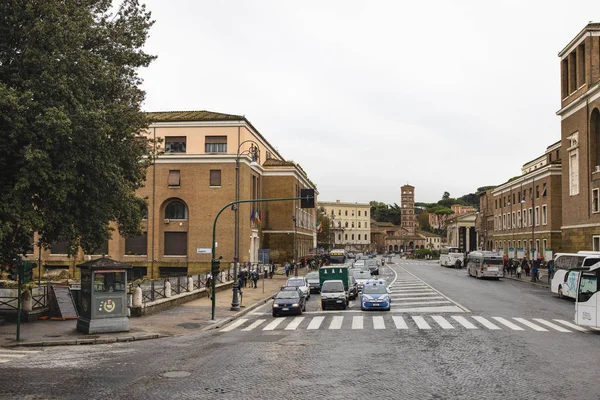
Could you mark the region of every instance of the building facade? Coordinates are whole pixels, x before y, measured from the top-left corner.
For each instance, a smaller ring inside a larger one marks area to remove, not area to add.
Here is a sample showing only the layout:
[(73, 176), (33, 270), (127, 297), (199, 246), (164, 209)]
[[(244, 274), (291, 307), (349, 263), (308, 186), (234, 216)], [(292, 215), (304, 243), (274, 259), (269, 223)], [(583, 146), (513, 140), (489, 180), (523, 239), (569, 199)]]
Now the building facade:
[(551, 258), (552, 254), (562, 250), (561, 240), (562, 202), (561, 180), (562, 182), (561, 143), (557, 142), (547, 148), (543, 155), (523, 165), (521, 176), (514, 178), (490, 191), (493, 199), (494, 231), (492, 239), (493, 243), (493, 249), (509, 257), (528, 258), (541, 256), (547, 259)]
[(332, 224), (333, 239), (332, 248), (342, 248), (352, 252), (365, 252), (371, 250), (370, 204), (361, 203), (341, 202), (339, 199), (334, 202), (319, 202), (319, 206), (324, 208), (325, 212)]
[[(147, 214), (142, 223), (142, 236), (126, 239), (114, 232), (111, 240), (89, 258), (106, 254), (112, 258), (134, 266), (134, 276), (154, 278), (203, 272), (210, 268), (213, 227), (216, 216), (216, 257), (223, 256), (222, 263), (227, 265), (235, 260), (235, 210), (228, 204), (236, 200), (236, 191), (240, 200), (253, 201), (270, 198), (299, 197), (301, 188), (315, 188), (303, 169), (295, 163), (285, 160), (257, 129), (243, 116), (201, 111), (186, 112), (165, 112), (147, 113), (152, 122), (144, 136), (162, 141), (161, 147), (156, 149), (156, 158), (148, 170), (145, 186), (137, 191), (138, 196), (146, 199)], [(316, 209), (302, 209), (299, 200), (271, 202), (246, 202), (238, 205), (239, 219), (239, 262), (257, 263), (259, 249), (269, 249), (271, 261), (282, 262), (307, 255), (316, 245)], [(57, 243), (41, 254), (42, 264), (47, 269), (69, 270), (71, 276), (78, 275), (75, 266), (85, 258), (83, 254), (73, 257), (66, 257), (66, 243)], [(32, 258), (38, 259), (39, 254), (32, 254)]]
[(561, 108), (556, 113), (561, 119), (561, 149), (564, 160), (562, 167), (562, 239), (562, 249), (567, 252), (583, 250), (600, 250), (600, 82), (600, 23), (590, 23), (581, 31), (559, 52), (561, 76)]

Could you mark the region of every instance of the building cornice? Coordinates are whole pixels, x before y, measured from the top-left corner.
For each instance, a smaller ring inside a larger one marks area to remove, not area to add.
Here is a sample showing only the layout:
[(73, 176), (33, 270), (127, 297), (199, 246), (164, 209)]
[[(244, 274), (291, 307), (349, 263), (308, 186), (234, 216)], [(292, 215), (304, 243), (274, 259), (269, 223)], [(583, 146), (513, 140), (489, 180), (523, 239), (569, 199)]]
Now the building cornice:
[(560, 116), (562, 121), (583, 108), (589, 102), (595, 101), (596, 99), (600, 98), (600, 83), (597, 83), (586, 91), (585, 93), (581, 95), (575, 100), (569, 104), (565, 106), (556, 112), (556, 115)]
[(578, 45), (582, 43), (588, 36), (600, 36), (600, 32), (599, 30), (600, 26), (596, 23), (592, 23), (587, 25), (557, 54), (561, 59), (561, 60), (568, 56), (572, 51), (576, 49)]
[(571, 225), (561, 226), (561, 229), (570, 229), (585, 228), (596, 227), (600, 227), (600, 223), (590, 223), (592, 224), (587, 224)]
[(339, 202), (319, 201), (319, 204), (325, 206), (334, 206), (355, 207), (365, 207), (370, 208), (370, 204), (366, 203), (347, 203)]

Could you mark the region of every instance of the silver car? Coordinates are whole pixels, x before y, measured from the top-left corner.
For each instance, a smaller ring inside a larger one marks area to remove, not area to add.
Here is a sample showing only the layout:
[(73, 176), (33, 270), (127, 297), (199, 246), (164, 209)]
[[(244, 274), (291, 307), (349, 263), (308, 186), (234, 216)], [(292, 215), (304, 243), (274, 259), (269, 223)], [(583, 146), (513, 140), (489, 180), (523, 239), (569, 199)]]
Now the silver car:
[(367, 270), (354, 269), (350, 272), (355, 279), (358, 285), (358, 289), (361, 293), (366, 282), (373, 278), (371, 278), (371, 273)]
[(294, 278), (289, 278), (284, 286), (289, 287), (297, 287), (302, 293), (306, 298), (308, 300), (310, 297), (310, 285), (306, 279), (305, 277), (292, 277)]

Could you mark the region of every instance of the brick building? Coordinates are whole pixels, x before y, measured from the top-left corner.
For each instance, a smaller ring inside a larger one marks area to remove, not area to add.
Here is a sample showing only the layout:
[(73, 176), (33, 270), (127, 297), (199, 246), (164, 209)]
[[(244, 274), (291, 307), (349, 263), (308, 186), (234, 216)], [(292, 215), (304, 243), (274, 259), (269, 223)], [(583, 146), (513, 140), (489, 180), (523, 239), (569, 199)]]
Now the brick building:
[(561, 108), (556, 112), (561, 119), (561, 151), (565, 160), (562, 166), (562, 244), (562, 249), (569, 252), (583, 250), (600, 250), (600, 114), (600, 23), (589, 23), (559, 52), (561, 71)]
[[(236, 162), (239, 153), (239, 200), (283, 197), (298, 197), (301, 189), (315, 187), (299, 164), (285, 160), (278, 152), (245, 117), (204, 111), (188, 112), (157, 112), (148, 114), (152, 122), (145, 135), (163, 140), (164, 153), (160, 152), (152, 166), (148, 169), (146, 185), (138, 191), (138, 195), (147, 199), (147, 216), (142, 223), (143, 236), (131, 238), (121, 238), (115, 230), (112, 239), (95, 253), (134, 265), (134, 275), (153, 277), (189, 274), (209, 270), (211, 256), (209, 250), (212, 244), (213, 223), (219, 211), (236, 198)], [(297, 201), (288, 201), (239, 204), (239, 262), (258, 262), (258, 249), (270, 249), (271, 260), (282, 262), (293, 258), (307, 255), (316, 245), (315, 209), (302, 209)], [(223, 256), (222, 263), (227, 264), (234, 260), (234, 211), (229, 207), (220, 214), (216, 228), (217, 256)], [(57, 243), (41, 254), (43, 265), (49, 269), (68, 269), (73, 277), (77, 272), (74, 266), (83, 260), (83, 253), (72, 259), (66, 256), (66, 243)], [(257, 147), (255, 163), (250, 154), (252, 144)], [(37, 248), (31, 258), (38, 258)]]
[(493, 213), (494, 229), (492, 237), (488, 236), (488, 241), (492, 241), (494, 250), (508, 256), (521, 258), (526, 255), (531, 258), (531, 250), (535, 248), (535, 257), (540, 255), (548, 259), (555, 253), (562, 250), (561, 241), (562, 201), (561, 188), (562, 170), (560, 142), (556, 142), (547, 148), (543, 155), (523, 165), (521, 176), (512, 179), (489, 191), (493, 200)]

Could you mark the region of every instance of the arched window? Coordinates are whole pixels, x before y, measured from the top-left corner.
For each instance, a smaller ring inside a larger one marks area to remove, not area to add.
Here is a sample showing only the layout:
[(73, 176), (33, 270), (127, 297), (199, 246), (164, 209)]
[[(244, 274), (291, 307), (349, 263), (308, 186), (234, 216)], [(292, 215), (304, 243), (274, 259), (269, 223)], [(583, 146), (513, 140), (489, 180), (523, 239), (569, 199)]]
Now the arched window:
[(361, 228), (361, 222), (358, 222), (358, 228)]
[(346, 229), (348, 227), (348, 223), (346, 220), (345, 225)]
[(178, 200), (174, 200), (169, 203), (166, 208), (165, 213), (165, 219), (183, 220), (187, 220), (188, 216), (187, 207), (183, 202)]
[(148, 218), (148, 209), (146, 204), (143, 204), (141, 207), (141, 215), (143, 220), (147, 220)]
[(353, 225), (355, 225), (353, 221), (352, 224), (352, 228), (356, 227)]

